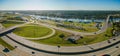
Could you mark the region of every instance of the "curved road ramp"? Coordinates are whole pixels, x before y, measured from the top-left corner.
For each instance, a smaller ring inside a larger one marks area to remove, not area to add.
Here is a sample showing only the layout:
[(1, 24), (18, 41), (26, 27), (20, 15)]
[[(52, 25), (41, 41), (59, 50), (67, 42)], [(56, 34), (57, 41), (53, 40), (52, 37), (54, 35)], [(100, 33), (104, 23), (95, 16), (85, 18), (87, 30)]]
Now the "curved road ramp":
[(116, 38), (115, 42), (113, 39), (108, 39), (112, 42), (110, 43), (108, 43), (108, 40), (98, 43), (90, 45), (81, 46), (71, 47), (66, 47), (62, 46), (64, 47), (60, 47), (58, 48), (57, 46), (53, 46), (41, 44), (38, 44), (24, 39), (17, 37), (16, 36), (16, 40), (13, 36), (13, 34), (8, 34), (7, 37), (17, 43), (25, 47), (29, 48), (33, 50), (47, 53), (58, 54), (64, 55), (79, 54), (84, 54), (98, 51), (106, 49), (115, 45), (119, 43), (120, 43), (120, 36), (114, 38)]
[[(98, 51), (108, 48), (117, 44), (120, 43), (120, 36), (114, 37), (115, 38), (116, 38), (115, 42), (112, 38), (108, 40), (110, 41), (111, 41), (111, 43), (107, 42), (109, 41), (107, 40), (102, 42), (89, 45), (82, 46), (68, 47), (63, 46), (63, 47), (58, 46), (54, 46), (42, 44), (35, 43), (23, 38), (19, 38), (21, 37), (14, 35), (16, 34), (10, 33), (6, 35), (4, 36), (6, 36), (13, 41), (23, 46), (31, 49), (34, 50), (47, 53), (58, 54), (64, 55), (79, 54), (84, 54)], [(0, 34), (4, 34), (9, 31), (16, 28), (17, 27), (25, 25), (23, 24), (24, 25), (19, 25), (12, 28), (8, 28), (7, 30), (0, 32)], [(108, 23), (105, 24), (108, 25)], [(106, 25), (105, 29), (107, 27)], [(109, 16), (108, 17), (109, 19)]]

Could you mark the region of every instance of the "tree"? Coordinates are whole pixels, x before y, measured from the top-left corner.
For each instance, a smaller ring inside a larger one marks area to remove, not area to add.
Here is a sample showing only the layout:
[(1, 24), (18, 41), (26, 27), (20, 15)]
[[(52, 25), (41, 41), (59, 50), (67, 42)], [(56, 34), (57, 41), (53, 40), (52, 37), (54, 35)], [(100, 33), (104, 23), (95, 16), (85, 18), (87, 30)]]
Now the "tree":
[(59, 36), (60, 38), (64, 38), (66, 36), (64, 34), (60, 34)]

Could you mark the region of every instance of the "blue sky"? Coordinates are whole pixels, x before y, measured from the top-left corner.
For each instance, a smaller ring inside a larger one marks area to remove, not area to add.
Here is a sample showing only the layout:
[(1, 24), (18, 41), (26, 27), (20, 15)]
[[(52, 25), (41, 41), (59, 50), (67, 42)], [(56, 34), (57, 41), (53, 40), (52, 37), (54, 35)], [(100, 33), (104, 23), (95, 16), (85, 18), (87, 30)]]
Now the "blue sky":
[(119, 7), (120, 3), (120, 0), (0, 0), (0, 10), (120, 10), (120, 5)]

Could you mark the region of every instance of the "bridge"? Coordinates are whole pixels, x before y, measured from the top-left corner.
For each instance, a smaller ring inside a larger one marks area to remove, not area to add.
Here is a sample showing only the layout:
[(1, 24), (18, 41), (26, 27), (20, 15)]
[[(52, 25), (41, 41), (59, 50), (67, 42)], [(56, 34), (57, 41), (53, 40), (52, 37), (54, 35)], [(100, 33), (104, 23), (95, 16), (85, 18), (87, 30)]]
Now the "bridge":
[[(92, 47), (93, 45), (94, 49), (95, 50), (92, 50), (88, 47), (84, 46), (70, 47), (64, 47), (60, 48), (60, 49), (59, 53), (57, 49), (59, 49), (55, 46), (46, 45), (42, 44), (38, 44), (27, 40), (23, 38), (21, 38), (11, 33), (12, 34), (8, 34), (7, 37), (17, 43), (23, 46), (34, 50), (48, 53), (59, 54), (64, 54), (69, 55), (70, 53), (73, 54), (81, 54), (79, 53), (83, 54), (81, 53), (87, 53), (96, 51), (104, 49), (108, 47), (112, 47), (110, 46), (120, 43), (119, 38), (115, 39), (118, 40), (113, 42), (114, 43), (109, 44), (106, 42), (108, 41), (106, 41), (99, 43), (91, 45), (88, 45)], [(21, 26), (25, 25), (23, 23), (22, 25), (18, 25), (7, 29), (8, 30), (2, 30), (4, 31), (0, 32), (0, 34), (2, 34), (9, 31)], [(110, 21), (108, 20), (110, 19), (106, 20), (106, 21)], [(107, 22), (106, 26), (108, 24)], [(108, 17), (109, 19), (109, 16)], [(17, 38), (14, 38), (15, 37)], [(99, 46), (100, 45), (102, 46)]]
[[(53, 29), (54, 28), (64, 31), (77, 34), (90, 35), (96, 35), (93, 33), (99, 34), (103, 32), (107, 29), (107, 27), (109, 20), (110, 16), (118, 16), (118, 14), (116, 15), (108, 15), (108, 16), (103, 27), (102, 28), (102, 29), (96, 32), (87, 33), (81, 32), (79, 32), (68, 30), (65, 29), (65, 30), (61, 28), (55, 27), (53, 25)], [(4, 36), (4, 35), (9, 33), (13, 31), (15, 28), (23, 26), (26, 24), (31, 23), (29, 22), (19, 25), (14, 26), (3, 30), (0, 32), (0, 36)], [(45, 24), (44, 26), (46, 26)], [(49, 27), (48, 25), (47, 27)]]
[(15, 29), (19, 27), (24, 26), (26, 24), (27, 24), (29, 23), (24, 23), (24, 24), (16, 25), (17, 26), (10, 27), (6, 29), (4, 29), (0, 32), (0, 36), (3, 36), (11, 32)]

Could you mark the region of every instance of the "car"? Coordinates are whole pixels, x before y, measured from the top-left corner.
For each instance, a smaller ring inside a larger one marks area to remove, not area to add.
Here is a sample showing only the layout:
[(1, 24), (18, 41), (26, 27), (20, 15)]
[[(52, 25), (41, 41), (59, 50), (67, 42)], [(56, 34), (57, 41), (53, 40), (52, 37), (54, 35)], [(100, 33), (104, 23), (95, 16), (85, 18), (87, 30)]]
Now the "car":
[(101, 55), (104, 56), (112, 56), (108, 54), (103, 54), (105, 55)]
[(120, 54), (117, 55), (120, 56)]

